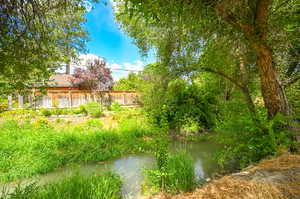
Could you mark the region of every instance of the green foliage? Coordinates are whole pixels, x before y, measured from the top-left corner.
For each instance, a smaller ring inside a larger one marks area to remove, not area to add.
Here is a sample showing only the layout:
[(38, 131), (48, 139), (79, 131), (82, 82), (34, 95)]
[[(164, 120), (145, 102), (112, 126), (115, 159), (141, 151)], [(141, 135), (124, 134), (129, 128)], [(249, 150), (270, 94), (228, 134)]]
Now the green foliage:
[(101, 103), (95, 102), (90, 102), (86, 104), (85, 107), (85, 108), (87, 112), (91, 117), (98, 118), (103, 114), (101, 105), (99, 104)]
[(75, 56), (78, 52), (83, 51), (87, 35), (81, 24), (85, 21), (84, 15), (87, 11), (83, 5), (84, 1), (80, 0), (66, 0), (63, 4), (59, 1), (53, 1), (48, 0), (41, 2), (35, 2), (27, 1), (17, 2), (6, 1), (2, 4), (6, 9), (1, 9), (3, 19), (1, 22), (0, 37), (2, 38), (0, 42), (0, 80), (0, 89), (8, 92), (24, 89), (31, 88), (38, 82), (47, 81), (50, 75), (59, 67), (62, 62), (69, 62), (71, 57)]
[(153, 187), (158, 191), (164, 191), (172, 193), (187, 192), (192, 190), (196, 187), (196, 183), (194, 169), (193, 161), (191, 157), (185, 153), (181, 153), (174, 155), (168, 154), (167, 149), (166, 151), (166, 146), (162, 145), (156, 153), (157, 169), (152, 169), (146, 170), (146, 181), (149, 185), (147, 186)]
[(42, 174), (72, 163), (83, 163), (99, 161), (103, 161), (120, 156), (127, 153), (142, 152), (148, 152), (152, 151), (154, 147), (153, 138), (158, 136), (157, 131), (151, 127), (141, 115), (129, 116), (133, 113), (124, 113), (127, 118), (122, 118), (118, 127), (107, 130), (103, 129), (99, 120), (95, 119), (89, 119), (86, 123), (80, 124), (65, 125), (61, 120), (59, 124), (56, 121), (52, 123), (45, 118), (38, 118), (33, 121), (27, 120), (20, 122), (17, 120), (3, 119), (0, 124), (1, 133), (0, 134), (0, 181), (9, 181), (24, 177), (29, 177), (38, 174)]
[(118, 81), (114, 83), (113, 90), (131, 90), (137, 90), (139, 88), (139, 84), (140, 80), (138, 75), (134, 73), (129, 73), (127, 78), (122, 78), (118, 80)]
[(18, 186), (14, 193), (1, 196), (1, 199), (62, 199), (60, 198), (69, 199), (94, 199), (98, 198), (105, 199), (121, 199), (120, 189), (121, 191), (121, 181), (119, 177), (114, 174), (110, 173), (105, 173), (107, 174), (100, 175), (84, 176), (79, 174), (65, 178), (61, 181), (57, 183), (54, 183), (39, 187), (34, 184), (28, 185), (25, 187)]
[(8, 106), (8, 100), (4, 98), (2, 99), (0, 95), (0, 113), (5, 112), (3, 111), (7, 110)]
[(59, 116), (57, 115), (66, 115), (73, 114), (73, 113), (72, 109), (66, 108), (60, 108), (56, 107), (48, 110), (52, 113), (51, 114)]
[(23, 117), (27, 118), (26, 117), (30, 118), (36, 116), (40, 115), (39, 114), (36, 110), (30, 109), (14, 109), (16, 110), (11, 110), (5, 111), (1, 113), (0, 112), (0, 117), (6, 118), (7, 117)]
[(44, 108), (38, 109), (20, 109), (4, 111), (5, 112), (0, 113), (0, 117), (22, 117), (22, 116), (30, 118), (30, 117), (39, 116), (43, 116), (47, 117), (53, 115), (59, 116), (60, 115), (71, 115), (82, 114), (86, 115), (87, 113), (86, 106), (84, 105), (80, 105), (79, 107), (71, 109), (69, 108), (54, 108), (48, 109)]
[[(271, 112), (277, 112), (276, 107), (285, 107), (280, 113), (288, 112), (283, 98), (284, 94), (281, 90), (274, 91), (272, 87), (280, 87), (279, 79), (269, 73), (263, 73), (257, 68), (265, 68), (268, 64), (262, 61), (259, 48), (253, 47), (259, 45), (269, 52), (270, 68), (274, 68), (274, 74), (278, 73), (278, 63), (280, 63), (282, 75), (278, 74), (280, 78), (288, 73), (288, 81), (299, 78), (299, 32), (297, 28), (299, 24), (299, 8), (296, 1), (284, 1), (280, 0), (270, 1), (260, 4), (258, 0), (236, 1), (219, 1), (197, 0), (182, 1), (162, 0), (143, 1), (139, 0), (114, 0), (118, 9), (116, 9), (116, 17), (124, 31), (132, 37), (139, 48), (144, 54), (151, 53), (154, 48), (159, 61), (159, 67), (175, 78), (188, 78), (194, 73), (206, 71), (217, 75), (223, 78), (223, 82), (229, 81), (235, 86), (230, 89), (240, 89), (245, 93), (252, 90), (253, 83), (258, 88), (258, 78), (265, 82), (262, 89), (259, 88), (266, 103), (275, 105), (266, 106), (271, 117), (276, 116)], [(157, 98), (161, 97), (162, 93), (159, 87)], [(157, 77), (159, 83), (164, 82)], [(268, 24), (262, 24), (267, 20)]]
[(93, 118), (91, 118), (87, 120), (86, 121), (87, 126), (92, 127), (96, 127), (100, 129), (104, 126), (103, 125), (102, 123), (99, 119)]
[(295, 84), (290, 87), (286, 89), (288, 98), (290, 104), (293, 109), (295, 117), (299, 120), (300, 120), (300, 89), (300, 82), (299, 80), (298, 84)]
[(209, 128), (213, 127), (215, 121), (214, 120), (215, 115), (214, 108), (214, 104), (216, 104), (216, 101), (212, 93), (207, 93), (195, 85), (187, 85), (184, 81), (180, 80), (175, 81), (170, 83), (168, 89), (166, 96), (166, 107), (168, 107), (168, 116), (170, 124), (175, 127), (182, 126), (189, 123), (191, 120), (195, 122), (200, 126), (204, 128)]
[(218, 133), (216, 137), (217, 141), (225, 147), (220, 151), (217, 158), (220, 165), (225, 168), (231, 170), (243, 168), (264, 158), (271, 156), (276, 155), (280, 148), (284, 148), (289, 149), (289, 147), (293, 146), (293, 142), (288, 131), (278, 126), (286, 126), (286, 118), (281, 118), (278, 116), (272, 120), (265, 120), (264, 125), (268, 130), (264, 133), (254, 125), (249, 115), (247, 114), (241, 114), (239, 115), (233, 116), (226, 118), (221, 122), (217, 125), (217, 129)]
[(41, 109), (41, 114), (46, 117), (53, 115), (52, 114), (50, 110), (48, 109)]
[(65, 120), (60, 118), (57, 118), (53, 121), (56, 123), (61, 123), (65, 122)]
[(109, 106), (109, 110), (114, 111), (121, 111), (122, 109), (122, 108), (120, 104), (113, 102), (115, 103), (113, 103)]
[[(180, 129), (192, 125), (198, 130), (202, 128), (208, 129), (213, 127), (214, 125), (217, 112), (216, 111), (216, 106), (217, 102), (213, 92), (204, 89), (196, 83), (189, 84), (188, 82), (182, 79), (178, 78), (169, 82), (167, 88), (161, 88), (154, 82), (146, 82), (143, 84), (152, 84), (157, 85), (146, 89), (153, 89), (153, 91), (143, 91), (142, 94), (143, 100), (145, 100), (145, 109), (150, 117), (152, 118), (153, 122), (157, 124), (161, 127), (165, 128)], [(159, 98), (155, 96), (160, 96)]]
[(48, 128), (49, 126), (49, 121), (46, 119), (48, 118), (40, 117), (38, 118), (33, 122), (33, 126), (37, 128)]
[(74, 109), (73, 112), (75, 114), (86, 114), (84, 115), (88, 114), (86, 109), (85, 106), (86, 105), (81, 104), (79, 107)]

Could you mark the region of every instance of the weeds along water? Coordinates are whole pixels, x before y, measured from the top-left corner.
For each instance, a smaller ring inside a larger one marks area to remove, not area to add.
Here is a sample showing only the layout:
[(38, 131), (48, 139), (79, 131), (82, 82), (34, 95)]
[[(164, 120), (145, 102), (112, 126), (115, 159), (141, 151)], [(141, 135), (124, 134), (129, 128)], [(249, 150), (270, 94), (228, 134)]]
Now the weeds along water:
[(158, 149), (155, 154), (157, 164), (157, 168), (145, 170), (146, 180), (145, 179), (144, 189), (149, 192), (164, 192), (174, 193), (187, 192), (192, 190), (196, 188), (197, 182), (195, 174), (195, 168), (193, 158), (188, 154), (184, 152), (181, 152), (177, 154), (172, 154), (168, 152), (166, 145), (161, 145)]
[(34, 183), (24, 186), (17, 186), (13, 193), (10, 193), (4, 190), (3, 191), (0, 196), (1, 199), (65, 199), (94, 199), (98, 198), (105, 199), (121, 199), (121, 191), (120, 193), (122, 183), (120, 177), (110, 172), (104, 174), (100, 175), (85, 176), (78, 174), (65, 178), (59, 182), (50, 184), (43, 186), (38, 186)]
[(1, 119), (0, 126), (1, 131), (0, 136), (0, 181), (12, 181), (19, 178), (30, 177), (39, 174), (43, 174), (53, 170), (71, 164), (104, 161), (130, 153), (145, 152), (149, 152), (154, 148), (153, 140), (159, 132), (148, 125), (141, 115), (134, 116), (130, 113), (123, 113), (115, 116), (119, 123), (118, 127), (111, 129), (104, 129), (99, 121), (91, 120), (79, 124), (60, 121), (50, 121), (44, 117), (37, 117), (34, 119), (23, 119), (20, 121), (13, 117)]

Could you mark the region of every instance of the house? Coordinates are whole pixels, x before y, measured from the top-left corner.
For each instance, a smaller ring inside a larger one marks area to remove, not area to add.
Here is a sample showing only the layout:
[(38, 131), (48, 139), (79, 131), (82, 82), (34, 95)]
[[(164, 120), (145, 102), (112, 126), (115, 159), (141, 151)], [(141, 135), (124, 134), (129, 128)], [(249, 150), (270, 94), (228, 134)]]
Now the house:
[[(51, 76), (48, 83), (46, 88), (44, 88), (44, 92), (40, 91), (39, 87), (33, 88), (29, 94), (25, 96), (17, 95), (18, 107), (15, 108), (24, 108), (25, 103), (29, 104), (30, 107), (37, 108), (54, 108), (52, 107), (65, 108), (65, 107), (72, 108), (77, 107), (88, 102), (95, 101), (101, 102), (104, 105), (109, 105), (114, 102), (124, 106), (139, 105), (139, 101), (138, 100), (139, 96), (136, 91), (114, 91), (110, 90), (104, 91), (98, 91), (82, 90), (74, 86), (71, 82), (72, 75), (68, 74), (56, 74)], [(13, 106), (13, 95), (8, 96), (9, 106), (8, 104), (10, 110)]]

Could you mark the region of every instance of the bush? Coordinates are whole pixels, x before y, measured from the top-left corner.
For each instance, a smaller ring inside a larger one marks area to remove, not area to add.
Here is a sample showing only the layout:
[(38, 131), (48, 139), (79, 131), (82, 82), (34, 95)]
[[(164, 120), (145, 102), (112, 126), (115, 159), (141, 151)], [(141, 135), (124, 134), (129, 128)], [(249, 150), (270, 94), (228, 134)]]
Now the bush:
[(73, 109), (73, 113), (76, 114), (83, 114), (87, 115), (87, 111), (85, 107), (86, 106), (82, 104), (77, 108)]
[[(145, 109), (153, 122), (161, 127), (165, 128), (166, 126), (169, 128), (178, 130), (184, 126), (190, 125), (191, 122), (197, 126), (196, 129), (208, 129), (214, 127), (216, 115), (217, 115), (216, 108), (217, 103), (216, 98), (214, 94), (206, 91), (199, 86), (195, 84), (190, 84), (182, 79), (177, 79), (169, 82), (168, 87), (164, 91), (160, 91), (162, 96), (157, 99), (157, 94), (155, 90), (153, 96), (147, 98), (155, 98), (157, 100), (153, 101), (145, 101)], [(143, 99), (145, 100), (145, 96)]]
[(279, 115), (271, 121), (261, 119), (264, 125), (268, 132), (263, 132), (253, 124), (252, 120), (248, 114), (241, 114), (234, 117), (230, 117), (225, 119), (217, 125), (219, 127), (215, 130), (219, 132), (216, 137), (217, 141), (224, 146), (224, 149), (219, 152), (217, 156), (218, 161), (219, 165), (228, 170), (234, 170), (243, 168), (264, 158), (275, 155), (280, 148), (288, 148), (293, 145), (293, 143), (288, 134), (290, 133), (277, 125), (286, 126), (283, 124), (286, 119), (280, 119)]
[(188, 154), (184, 153), (180, 153), (175, 155), (171, 155), (167, 153), (166, 149), (161, 148), (156, 154), (157, 165), (157, 169), (152, 169), (146, 170), (146, 183), (153, 187), (158, 191), (164, 191), (172, 193), (187, 192), (193, 190), (196, 186), (196, 182), (194, 170), (194, 166), (192, 158)]
[(41, 113), (43, 117), (44, 116), (47, 117), (52, 115), (51, 111), (47, 109), (41, 109)]
[(51, 111), (53, 115), (58, 115), (56, 116), (61, 115), (63, 114), (63, 110), (60, 108), (59, 108), (55, 107), (57, 108), (53, 108)]
[(59, 118), (57, 118), (53, 121), (58, 124), (59, 123), (67, 122), (66, 121), (66, 120)]
[(46, 119), (48, 118), (41, 117), (37, 118), (33, 123), (33, 127), (34, 126), (37, 128), (48, 128), (49, 126), (49, 121)]
[(8, 101), (5, 99), (0, 99), (0, 113), (6, 111), (8, 107)]
[(28, 185), (25, 187), (18, 186), (14, 193), (10, 194), (5, 194), (0, 198), (7, 199), (62, 199), (60, 198), (69, 199), (94, 199), (98, 198), (105, 199), (121, 199), (120, 189), (121, 191), (121, 181), (119, 177), (111, 173), (107, 173), (103, 175), (95, 175), (86, 177), (78, 174), (70, 177), (68, 177), (57, 183), (54, 183), (39, 187), (34, 184)]
[(113, 103), (109, 106), (109, 110), (114, 111), (121, 111), (122, 109), (122, 108), (120, 104), (113, 102), (115, 103)]
[(86, 104), (85, 107), (86, 110), (88, 114), (92, 117), (96, 118), (101, 117), (101, 116), (103, 112), (102, 113), (102, 108), (100, 104), (97, 102), (90, 102)]
[(99, 119), (91, 118), (87, 120), (86, 121), (87, 126), (92, 127), (103, 128), (103, 124), (102, 123)]

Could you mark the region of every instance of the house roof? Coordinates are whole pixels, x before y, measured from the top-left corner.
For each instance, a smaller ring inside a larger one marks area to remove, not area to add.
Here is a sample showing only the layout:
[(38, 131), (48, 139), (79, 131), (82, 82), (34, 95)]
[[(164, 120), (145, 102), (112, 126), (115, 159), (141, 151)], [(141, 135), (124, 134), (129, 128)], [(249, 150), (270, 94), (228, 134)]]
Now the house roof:
[(67, 74), (57, 74), (50, 76), (48, 85), (49, 84), (52, 87), (74, 87), (71, 82), (72, 76), (73, 75)]

